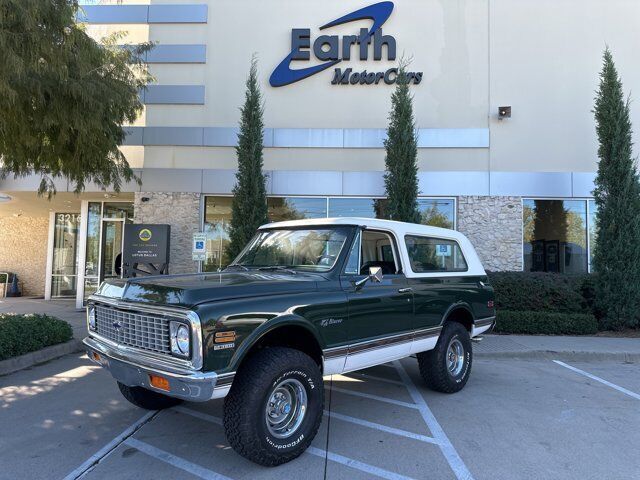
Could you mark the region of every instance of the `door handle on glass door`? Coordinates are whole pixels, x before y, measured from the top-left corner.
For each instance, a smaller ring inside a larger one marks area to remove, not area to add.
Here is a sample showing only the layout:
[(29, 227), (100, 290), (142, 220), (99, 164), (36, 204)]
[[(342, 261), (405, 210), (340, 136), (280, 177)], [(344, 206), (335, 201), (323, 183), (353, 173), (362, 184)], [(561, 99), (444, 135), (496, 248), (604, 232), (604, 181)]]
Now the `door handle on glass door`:
[(398, 292), (401, 293), (410, 293), (412, 292), (412, 288), (408, 287), (410, 288), (402, 288), (398, 289)]

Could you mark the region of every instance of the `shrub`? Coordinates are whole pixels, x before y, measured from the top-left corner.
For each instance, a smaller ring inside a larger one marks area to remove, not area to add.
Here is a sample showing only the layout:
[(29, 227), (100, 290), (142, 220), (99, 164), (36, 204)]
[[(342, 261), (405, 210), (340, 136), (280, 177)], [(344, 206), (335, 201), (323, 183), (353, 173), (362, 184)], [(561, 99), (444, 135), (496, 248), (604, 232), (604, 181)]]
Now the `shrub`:
[(538, 272), (494, 272), (488, 274), (490, 282), (495, 291), (495, 302), (497, 310), (570, 313), (591, 313), (589, 302), (584, 296), (588, 289), (583, 287), (589, 275), (572, 275)]
[(41, 349), (45, 347), (65, 342), (72, 339), (73, 333), (71, 326), (66, 322), (57, 318), (46, 315), (34, 314), (27, 315), (4, 314), (0, 316), (0, 361)]
[(592, 314), (570, 313), (558, 313), (527, 311), (520, 311), (498, 310), (497, 313), (495, 331), (499, 333), (526, 334), (539, 334), (556, 335), (560, 334), (579, 335), (584, 335), (595, 334), (598, 329), (598, 322)]

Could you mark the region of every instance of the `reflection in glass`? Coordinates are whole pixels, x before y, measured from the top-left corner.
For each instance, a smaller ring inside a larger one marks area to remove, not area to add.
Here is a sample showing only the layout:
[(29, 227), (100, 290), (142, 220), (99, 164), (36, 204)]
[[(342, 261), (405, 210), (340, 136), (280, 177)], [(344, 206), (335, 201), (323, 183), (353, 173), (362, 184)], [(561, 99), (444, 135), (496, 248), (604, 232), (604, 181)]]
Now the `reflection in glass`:
[(375, 218), (385, 218), (385, 207), (386, 199), (364, 198), (329, 198), (329, 217), (352, 217)]
[(133, 219), (133, 204), (126, 202), (105, 202), (104, 205), (103, 218), (122, 218)]
[(98, 276), (99, 257), (100, 249), (100, 227), (102, 206), (100, 202), (90, 202), (88, 205), (87, 230), (87, 235), (85, 269), (85, 280), (84, 297), (85, 299), (96, 291), (99, 283)]
[(578, 200), (523, 200), (523, 236), (524, 270), (566, 273), (582, 273), (587, 271), (587, 247), (586, 242), (587, 230), (586, 201)]
[(406, 235), (405, 241), (412, 271), (415, 272), (428, 272), (467, 271), (467, 265), (459, 245), (453, 240), (412, 236)]
[(78, 257), (78, 246), (80, 215), (76, 213), (56, 213), (54, 227), (51, 296), (56, 297), (75, 296), (77, 287)]
[(279, 197), (271, 197), (267, 199), (269, 220), (272, 222), (277, 222), (289, 220), (293, 220), (317, 218), (327, 218), (327, 203), (326, 198)]
[(596, 226), (597, 206), (594, 200), (588, 200), (589, 214), (589, 219), (588, 223), (589, 233), (589, 271), (593, 271), (592, 268), (592, 263), (593, 253), (596, 247)]
[(454, 199), (436, 199), (418, 198), (418, 208), (421, 215), (421, 224), (438, 227), (452, 229), (454, 228)]
[(226, 248), (229, 243), (229, 228), (231, 217), (231, 213), (232, 197), (220, 197), (206, 196), (205, 201), (204, 226), (204, 232), (207, 236), (206, 247), (206, 259), (203, 263), (202, 270), (206, 272), (215, 271), (225, 267), (233, 259), (228, 259), (225, 252)]
[(238, 258), (237, 263), (245, 267), (286, 267), (306, 269), (317, 271), (328, 271), (333, 267), (346, 241), (349, 232), (349, 228), (337, 228), (333, 229), (307, 229), (283, 230), (279, 229), (259, 232), (250, 243), (242, 256)]

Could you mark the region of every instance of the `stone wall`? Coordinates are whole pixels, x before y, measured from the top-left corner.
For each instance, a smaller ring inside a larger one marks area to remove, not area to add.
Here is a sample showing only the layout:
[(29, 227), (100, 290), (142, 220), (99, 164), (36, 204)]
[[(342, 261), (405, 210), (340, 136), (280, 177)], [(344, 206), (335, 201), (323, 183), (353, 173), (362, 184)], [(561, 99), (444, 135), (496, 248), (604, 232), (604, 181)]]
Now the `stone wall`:
[(523, 269), (522, 258), (522, 203), (520, 197), (484, 196), (460, 196), (458, 200), (457, 230), (466, 235), (474, 246), (486, 270), (491, 271), (519, 271)]
[(143, 192), (136, 192), (134, 203), (134, 223), (167, 224), (171, 225), (169, 274), (196, 273), (198, 264), (192, 260), (192, 235), (200, 230), (200, 193)]
[(0, 217), (0, 271), (15, 272), (18, 276), (23, 295), (28, 296), (44, 296), (45, 287), (46, 265), (49, 221), (49, 217), (30, 217), (21, 216), (17, 217)]

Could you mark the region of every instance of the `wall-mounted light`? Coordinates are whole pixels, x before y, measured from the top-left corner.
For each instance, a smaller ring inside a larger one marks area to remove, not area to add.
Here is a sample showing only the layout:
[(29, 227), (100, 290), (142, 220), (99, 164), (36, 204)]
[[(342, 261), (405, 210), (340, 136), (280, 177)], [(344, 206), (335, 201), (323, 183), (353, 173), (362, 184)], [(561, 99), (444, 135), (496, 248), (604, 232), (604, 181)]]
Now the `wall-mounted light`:
[(498, 108), (498, 118), (499, 120), (503, 120), (505, 118), (511, 118), (512, 107), (510, 106), (502, 106)]

